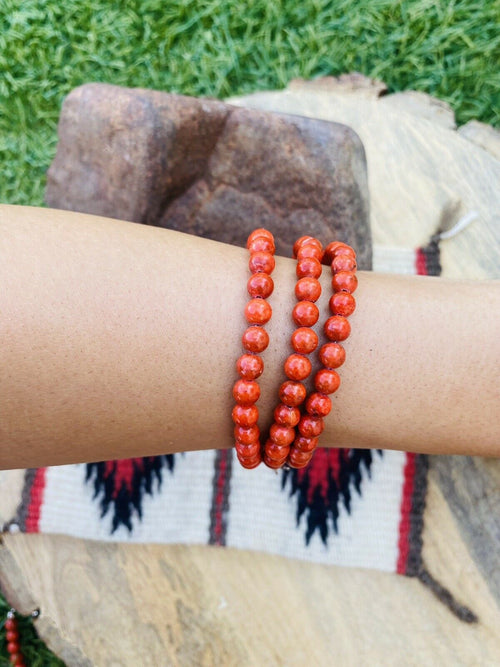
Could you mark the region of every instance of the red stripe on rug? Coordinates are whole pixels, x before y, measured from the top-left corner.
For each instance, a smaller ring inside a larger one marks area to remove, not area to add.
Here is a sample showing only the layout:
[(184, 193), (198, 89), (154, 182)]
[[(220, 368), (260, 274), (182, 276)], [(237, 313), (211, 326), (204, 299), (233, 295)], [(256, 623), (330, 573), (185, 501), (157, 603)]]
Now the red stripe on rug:
[(36, 533), (40, 532), (39, 525), (44, 492), (46, 481), (46, 468), (37, 468), (30, 491), (30, 496), (25, 527), (25, 533)]
[(426, 258), (422, 248), (418, 248), (416, 251), (415, 263), (416, 275), (428, 275)]
[(224, 502), (224, 489), (226, 480), (227, 460), (227, 452), (224, 452), (220, 459), (220, 466), (218, 471), (218, 475), (216, 483), (215, 510), (215, 522), (213, 534), (213, 543), (217, 545), (221, 544), (223, 530), (222, 517)]
[(399, 554), (397, 564), (397, 573), (405, 575), (410, 546), (411, 513), (414, 484), (416, 455), (412, 453), (406, 453), (406, 463), (404, 469), (404, 479), (401, 506), (401, 516), (399, 530)]

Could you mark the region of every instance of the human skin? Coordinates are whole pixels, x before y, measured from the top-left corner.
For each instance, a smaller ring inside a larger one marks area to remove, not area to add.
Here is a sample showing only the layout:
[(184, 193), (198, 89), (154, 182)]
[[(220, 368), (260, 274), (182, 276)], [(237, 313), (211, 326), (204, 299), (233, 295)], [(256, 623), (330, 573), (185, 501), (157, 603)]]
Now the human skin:
[[(241, 337), (246, 325), (242, 311), (247, 301), (248, 250), (155, 227), (65, 211), (3, 205), (0, 214), (0, 468), (21, 468), (162, 454), (189, 450), (233, 447), (232, 398), (236, 359), (242, 354)], [(499, 388), (497, 379), (500, 355), (500, 282), (457, 282), (440, 278), (388, 275), (358, 272), (357, 308), (350, 318), (352, 332), (345, 344), (347, 359), (339, 371), (342, 380), (320, 439), (320, 446), (397, 449), (418, 452), (498, 456), (500, 452)], [(266, 328), (272, 341), (263, 355), (265, 366), (258, 405), (262, 432), (270, 426), (280, 384), (294, 326), (290, 314), (295, 303), (295, 260), (277, 257), (272, 297), (273, 316)], [(329, 268), (323, 267), (320, 323), (328, 317), (328, 299), (331, 292)]]

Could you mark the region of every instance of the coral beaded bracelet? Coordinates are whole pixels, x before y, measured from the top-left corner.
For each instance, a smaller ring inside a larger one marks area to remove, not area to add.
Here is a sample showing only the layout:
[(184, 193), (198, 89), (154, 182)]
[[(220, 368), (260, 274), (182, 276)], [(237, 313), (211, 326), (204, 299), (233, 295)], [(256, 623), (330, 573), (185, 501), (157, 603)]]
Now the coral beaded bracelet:
[(248, 237), (247, 246), (250, 252), (249, 268), (252, 274), (247, 283), (247, 290), (251, 298), (245, 308), (245, 317), (249, 325), (242, 337), (242, 344), (246, 351), (238, 360), (236, 365), (240, 379), (233, 385), (233, 396), (236, 402), (232, 412), (232, 418), (235, 424), (234, 433), (237, 456), (242, 466), (249, 469), (257, 467), (262, 461), (259, 429), (257, 424), (259, 415), (256, 403), (260, 395), (260, 389), (256, 380), (262, 374), (264, 367), (262, 359), (258, 354), (265, 350), (269, 343), (269, 337), (263, 326), (271, 319), (272, 309), (266, 300), (273, 292), (274, 284), (270, 275), (275, 267), (274, 253), (275, 247), (273, 234), (264, 229), (257, 229)]
[[(357, 286), (355, 251), (349, 246), (340, 242), (330, 243), (324, 251), (320, 241), (310, 236), (303, 236), (294, 244), (293, 255), (297, 258), (295, 295), (298, 301), (293, 310), (292, 317), (297, 327), (291, 338), (293, 351), (285, 361), (284, 370), (288, 379), (281, 384), (279, 391), (280, 402), (274, 410), (274, 421), (262, 449), (258, 424), (259, 413), (255, 404), (261, 394), (257, 379), (263, 373), (264, 365), (259, 354), (267, 348), (270, 340), (264, 326), (271, 318), (272, 310), (266, 299), (273, 293), (274, 285), (271, 275), (275, 265), (274, 257), (275, 247), (273, 235), (263, 228), (253, 231), (246, 242), (250, 253), (249, 268), (252, 274), (246, 286), (251, 298), (245, 308), (245, 316), (249, 326), (243, 334), (242, 343), (246, 351), (238, 360), (236, 366), (240, 379), (233, 385), (233, 396), (236, 402), (232, 412), (237, 457), (244, 468), (256, 468), (263, 461), (269, 467), (276, 469), (286, 465), (295, 468), (305, 467), (311, 459), (324, 426), (323, 418), (329, 414), (332, 405), (329, 396), (337, 390), (341, 380), (336, 370), (345, 361), (345, 349), (339, 344), (350, 335), (350, 325), (347, 318), (356, 309), (353, 294)], [(331, 266), (333, 294), (329, 301), (331, 315), (324, 324), (323, 331), (329, 341), (320, 348), (319, 357), (322, 367), (314, 376), (314, 392), (309, 395), (303, 382), (311, 374), (312, 364), (307, 356), (317, 348), (319, 341), (313, 327), (319, 319), (319, 312), (316, 302), (321, 294), (320, 278), (323, 263)]]

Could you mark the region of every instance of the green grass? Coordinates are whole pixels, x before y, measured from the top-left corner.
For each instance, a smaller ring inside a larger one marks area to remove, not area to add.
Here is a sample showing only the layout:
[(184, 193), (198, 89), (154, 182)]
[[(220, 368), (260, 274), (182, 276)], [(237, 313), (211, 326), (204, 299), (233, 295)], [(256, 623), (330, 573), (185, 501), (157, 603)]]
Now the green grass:
[(44, 175), (55, 153), (57, 120), (63, 98), (74, 87), (86, 81), (104, 81), (127, 86), (139, 86), (187, 94), (223, 98), (230, 95), (285, 87), (291, 78), (334, 75), (355, 70), (386, 81), (392, 92), (410, 88), (424, 91), (450, 102), (455, 111), (459, 125), (473, 118), (500, 126), (500, 0), (415, 0), (407, 3), (384, 0), (248, 0), (134, 0), (121, 2), (64, 0), (0, 0), (0, 157), (3, 177), (0, 181), (0, 202), (41, 205), (45, 183)]

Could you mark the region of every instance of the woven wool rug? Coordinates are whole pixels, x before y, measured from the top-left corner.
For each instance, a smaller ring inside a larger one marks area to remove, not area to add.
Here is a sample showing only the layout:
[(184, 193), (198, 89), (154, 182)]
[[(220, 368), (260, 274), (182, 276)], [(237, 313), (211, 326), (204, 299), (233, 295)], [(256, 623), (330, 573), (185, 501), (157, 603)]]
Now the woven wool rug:
[[(390, 450), (336, 449), (319, 448), (307, 469), (275, 472), (263, 466), (248, 472), (239, 465), (233, 450), (214, 450), (26, 470), (22, 500), (16, 515), (5, 528), (30, 533), (59, 533), (87, 539), (139, 542), (208, 544), (258, 550), (319, 563), (372, 568), (422, 578), (422, 534), (427, 478), (427, 456)], [(440, 275), (439, 244), (434, 240), (425, 248), (410, 250), (374, 247), (373, 270), (403, 274)]]

